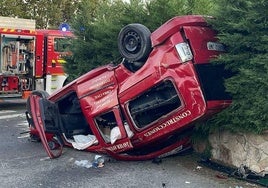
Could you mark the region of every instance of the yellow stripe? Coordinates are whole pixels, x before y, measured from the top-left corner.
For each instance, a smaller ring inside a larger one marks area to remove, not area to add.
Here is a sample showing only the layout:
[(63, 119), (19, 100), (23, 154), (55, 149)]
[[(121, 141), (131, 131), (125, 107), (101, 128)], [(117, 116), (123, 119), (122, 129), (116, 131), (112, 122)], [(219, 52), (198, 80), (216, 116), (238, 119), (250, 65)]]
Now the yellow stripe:
[(62, 63), (66, 63), (66, 61), (62, 59), (59, 59), (58, 62), (59, 63), (64, 64)]
[(59, 59), (57, 60), (53, 59), (52, 62), (53, 64), (57, 62), (61, 64), (63, 64), (67, 62), (63, 59)]
[(51, 74), (52, 78), (54, 76), (66, 75), (63, 73), (55, 73)]

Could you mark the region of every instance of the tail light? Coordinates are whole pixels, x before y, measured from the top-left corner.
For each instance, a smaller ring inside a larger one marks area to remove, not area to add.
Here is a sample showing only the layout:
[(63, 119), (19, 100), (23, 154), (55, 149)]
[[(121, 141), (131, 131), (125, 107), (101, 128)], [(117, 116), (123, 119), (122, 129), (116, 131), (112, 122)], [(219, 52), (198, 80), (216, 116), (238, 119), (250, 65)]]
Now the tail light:
[(186, 43), (180, 43), (176, 45), (175, 46), (175, 47), (178, 53), (180, 58), (183, 63), (189, 61), (193, 59), (193, 56), (190, 48), (188, 44)]

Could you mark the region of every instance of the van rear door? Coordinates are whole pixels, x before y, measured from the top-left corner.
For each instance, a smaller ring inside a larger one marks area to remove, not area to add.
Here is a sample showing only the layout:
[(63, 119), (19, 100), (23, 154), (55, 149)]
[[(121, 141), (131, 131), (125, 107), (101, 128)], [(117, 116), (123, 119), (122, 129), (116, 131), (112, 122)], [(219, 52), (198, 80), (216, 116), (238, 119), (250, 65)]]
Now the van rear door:
[(192, 51), (194, 56), (194, 63), (198, 64), (205, 63), (209, 63), (210, 58), (214, 58), (224, 51), (224, 47), (221, 43), (217, 42), (216, 34), (215, 31), (208, 27), (194, 26), (183, 26), (183, 31), (186, 38), (189, 42)]
[(27, 117), (28, 121), (33, 128), (35, 128), (38, 133), (45, 150), (50, 158), (55, 158), (59, 157), (62, 153), (62, 148), (63, 148), (61, 140), (59, 135), (60, 131), (59, 122), (57, 122), (57, 109), (55, 104), (47, 99), (38, 94), (37, 94), (32, 93), (29, 97), (27, 102), (27, 106), (28, 112)]

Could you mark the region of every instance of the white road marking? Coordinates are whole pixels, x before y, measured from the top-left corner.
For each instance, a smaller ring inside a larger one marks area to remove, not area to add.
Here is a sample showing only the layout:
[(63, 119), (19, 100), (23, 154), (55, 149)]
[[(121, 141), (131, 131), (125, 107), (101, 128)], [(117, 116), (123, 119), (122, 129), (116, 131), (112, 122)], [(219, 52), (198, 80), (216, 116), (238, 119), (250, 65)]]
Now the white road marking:
[(13, 113), (17, 111), (12, 110), (2, 110), (1, 109), (0, 114)]
[(26, 115), (23, 113), (19, 113), (21, 114), (14, 114), (6, 115), (2, 115), (0, 116), (0, 120), (5, 119), (9, 119), (19, 117), (23, 117)]
[(26, 138), (30, 137), (30, 134), (28, 133), (26, 134), (25, 134), (21, 136), (17, 137), (17, 138), (21, 139), (19, 138)]

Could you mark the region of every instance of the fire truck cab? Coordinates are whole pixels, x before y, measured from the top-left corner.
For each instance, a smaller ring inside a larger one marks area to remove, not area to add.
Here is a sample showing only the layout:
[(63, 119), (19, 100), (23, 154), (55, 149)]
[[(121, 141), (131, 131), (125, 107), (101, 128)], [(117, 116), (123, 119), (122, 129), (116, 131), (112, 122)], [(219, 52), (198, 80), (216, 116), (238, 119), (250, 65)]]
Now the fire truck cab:
[(65, 80), (66, 76), (63, 70), (63, 63), (65, 63), (64, 56), (68, 55), (68, 40), (72, 35), (71, 31), (49, 30), (35, 30), (35, 20), (20, 19), (0, 17), (0, 101), (15, 98), (26, 98), (34, 90), (44, 90), (51, 94), (54, 91), (62, 87)]

